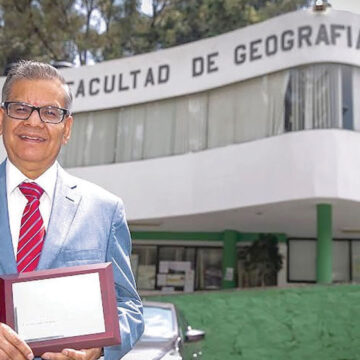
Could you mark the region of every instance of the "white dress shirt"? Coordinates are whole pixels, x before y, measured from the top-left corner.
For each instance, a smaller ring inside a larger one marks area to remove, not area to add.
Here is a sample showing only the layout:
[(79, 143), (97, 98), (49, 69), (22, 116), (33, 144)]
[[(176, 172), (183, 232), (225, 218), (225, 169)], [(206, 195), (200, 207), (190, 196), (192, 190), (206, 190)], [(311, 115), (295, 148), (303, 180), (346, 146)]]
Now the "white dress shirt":
[(58, 163), (56, 162), (38, 178), (34, 180), (28, 178), (7, 159), (6, 164), (6, 185), (9, 220), (10, 227), (15, 257), (16, 259), (17, 248), (22, 216), (25, 207), (27, 203), (27, 200), (18, 187), (23, 182), (35, 182), (44, 189), (44, 192), (40, 199), (40, 205), (39, 209), (43, 219), (44, 225), (46, 231), (48, 225), (51, 211), (57, 175), (57, 171)]

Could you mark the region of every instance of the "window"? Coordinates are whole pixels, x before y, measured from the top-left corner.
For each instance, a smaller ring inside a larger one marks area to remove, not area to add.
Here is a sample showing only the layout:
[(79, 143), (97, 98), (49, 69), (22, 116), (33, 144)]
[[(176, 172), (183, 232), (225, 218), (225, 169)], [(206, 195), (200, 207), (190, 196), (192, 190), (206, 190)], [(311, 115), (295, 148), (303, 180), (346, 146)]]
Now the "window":
[(132, 256), (133, 262), (136, 261), (137, 265), (136, 272), (133, 265), (133, 269), (138, 288), (144, 290), (150, 290), (155, 289), (156, 268), (157, 264), (157, 250), (156, 246), (133, 246)]
[(285, 99), (285, 127), (286, 131), (293, 131), (322, 128), (340, 128), (353, 129), (352, 88), (352, 67), (343, 65), (331, 64), (315, 64), (291, 69)]
[[(289, 270), (288, 272), (289, 282), (316, 282), (316, 247), (317, 243), (316, 239), (289, 239), (288, 244), (288, 260)], [(354, 272), (354, 267), (357, 262), (359, 248), (353, 244), (353, 254), (351, 257), (350, 248), (351, 240), (339, 240), (333, 240), (332, 249), (333, 249), (332, 272), (332, 276), (333, 282), (347, 282), (351, 281), (350, 260), (352, 257), (352, 267)], [(357, 277), (357, 271), (352, 275)]]
[(144, 320), (146, 325), (144, 333), (141, 338), (141, 342), (152, 341), (163, 341), (167, 339), (171, 339), (176, 332), (174, 316), (174, 313), (171, 309), (145, 305), (143, 309), (144, 313)]
[(220, 289), (222, 285), (222, 249), (216, 248), (201, 248), (198, 249), (197, 264), (197, 278), (196, 276), (197, 284), (196, 288), (203, 289)]
[(359, 91), (360, 71), (358, 67), (334, 64), (314, 64), (277, 72), (200, 93), (119, 108), (75, 114), (72, 138), (68, 145), (62, 148), (59, 160), (64, 167), (86, 166), (124, 162), (176, 155), (250, 141), (293, 131), (322, 128), (342, 128), (359, 130), (360, 122), (357, 109), (353, 109), (353, 96), (357, 96)]
[(196, 252), (195, 248), (191, 247), (168, 246), (167, 246), (160, 246), (159, 249), (159, 261), (190, 261), (193, 269), (195, 268), (195, 252)]

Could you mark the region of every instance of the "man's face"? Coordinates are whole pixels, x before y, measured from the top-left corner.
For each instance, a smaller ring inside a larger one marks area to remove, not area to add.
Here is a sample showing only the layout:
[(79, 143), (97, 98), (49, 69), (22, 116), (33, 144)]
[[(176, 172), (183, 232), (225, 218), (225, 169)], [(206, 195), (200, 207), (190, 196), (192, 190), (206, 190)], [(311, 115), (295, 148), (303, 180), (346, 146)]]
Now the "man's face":
[[(3, 136), (3, 140), (7, 153), (8, 157), (13, 164), (29, 178), (34, 179), (41, 175), (44, 172), (53, 164), (57, 157), (62, 145), (66, 143), (70, 137), (73, 118), (71, 116), (67, 117), (60, 124), (51, 124), (42, 122), (37, 111), (33, 112), (28, 120), (19, 120), (11, 118), (6, 115), (6, 111), (0, 108), (0, 132)], [(24, 79), (15, 82), (12, 86), (8, 101), (22, 102), (39, 107), (49, 105), (65, 108), (65, 89), (59, 80), (30, 80)]]

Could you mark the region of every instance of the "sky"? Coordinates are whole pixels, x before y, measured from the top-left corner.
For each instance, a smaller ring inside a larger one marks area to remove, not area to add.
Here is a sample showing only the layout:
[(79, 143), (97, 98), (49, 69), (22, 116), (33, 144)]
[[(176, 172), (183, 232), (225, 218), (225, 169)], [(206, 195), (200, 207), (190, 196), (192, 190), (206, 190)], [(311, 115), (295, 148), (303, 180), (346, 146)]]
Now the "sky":
[(151, 4), (152, 6), (152, 0), (142, 0), (141, 10), (146, 14), (150, 14), (152, 13), (152, 9)]

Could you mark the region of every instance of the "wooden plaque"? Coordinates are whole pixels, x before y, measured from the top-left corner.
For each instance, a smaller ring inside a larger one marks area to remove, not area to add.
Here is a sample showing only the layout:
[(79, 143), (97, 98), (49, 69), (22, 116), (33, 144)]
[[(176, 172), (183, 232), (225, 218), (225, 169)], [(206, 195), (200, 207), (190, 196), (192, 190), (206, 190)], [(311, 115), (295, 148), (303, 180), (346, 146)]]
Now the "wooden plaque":
[(111, 263), (98, 264), (45, 270), (9, 275), (0, 275), (0, 322), (5, 323), (15, 330), (28, 344), (36, 356), (40, 356), (45, 352), (61, 352), (64, 348), (83, 349), (120, 344), (120, 334), (112, 267)]

